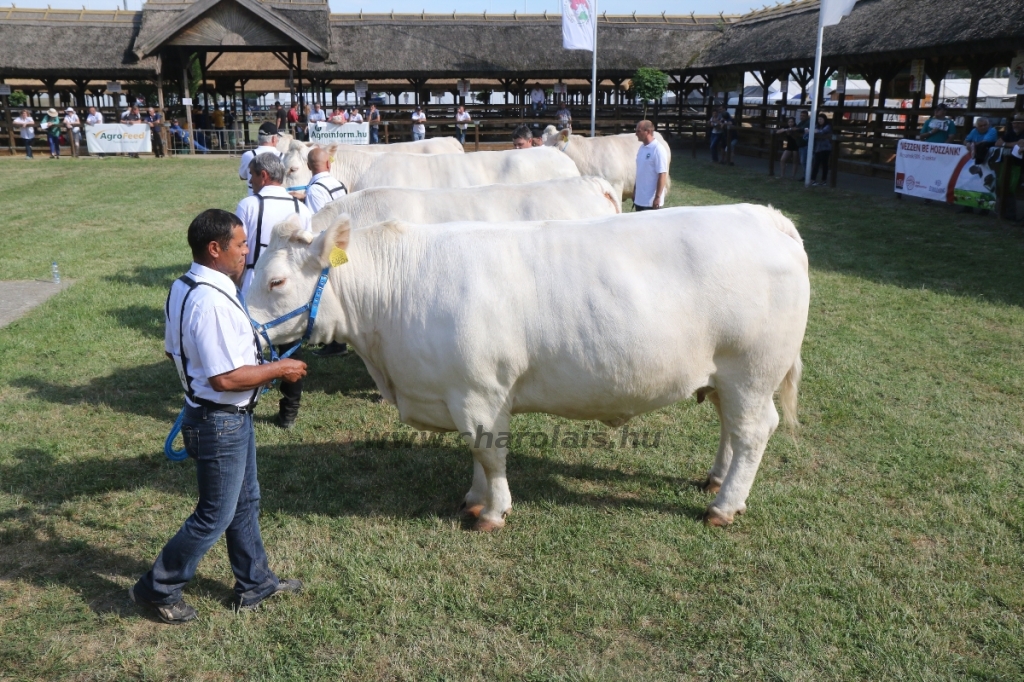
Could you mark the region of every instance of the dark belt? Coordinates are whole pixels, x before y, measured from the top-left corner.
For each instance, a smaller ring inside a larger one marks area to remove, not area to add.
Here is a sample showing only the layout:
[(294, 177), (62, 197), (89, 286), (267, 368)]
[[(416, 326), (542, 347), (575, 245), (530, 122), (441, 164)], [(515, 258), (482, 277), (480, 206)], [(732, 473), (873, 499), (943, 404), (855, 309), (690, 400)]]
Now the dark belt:
[(254, 410), (254, 406), (239, 406), (235, 405), (221, 404), (196, 397), (190, 399), (200, 407), (205, 408), (210, 411), (218, 411), (233, 414), (252, 414)]

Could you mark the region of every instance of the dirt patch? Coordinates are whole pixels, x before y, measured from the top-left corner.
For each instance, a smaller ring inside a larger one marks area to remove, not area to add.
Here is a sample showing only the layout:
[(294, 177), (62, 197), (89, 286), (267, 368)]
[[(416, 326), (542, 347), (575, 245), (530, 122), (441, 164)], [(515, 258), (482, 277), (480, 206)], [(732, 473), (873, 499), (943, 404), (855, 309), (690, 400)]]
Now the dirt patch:
[(0, 283), (0, 329), (16, 320), (57, 293), (73, 284), (71, 280), (66, 279), (57, 284), (50, 281), (40, 280), (6, 281)]

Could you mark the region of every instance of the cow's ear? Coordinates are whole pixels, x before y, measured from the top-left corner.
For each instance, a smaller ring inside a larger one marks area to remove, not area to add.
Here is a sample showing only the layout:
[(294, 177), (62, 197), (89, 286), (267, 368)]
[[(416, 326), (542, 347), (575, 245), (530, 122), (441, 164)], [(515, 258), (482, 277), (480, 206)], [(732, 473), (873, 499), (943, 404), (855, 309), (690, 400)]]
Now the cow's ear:
[(560, 131), (559, 136), (562, 142), (566, 142), (569, 140), (571, 133), (571, 128), (567, 127)]
[(342, 264), (347, 260), (347, 256), (338, 253), (338, 251), (343, 252), (348, 248), (351, 236), (351, 222), (348, 214), (343, 214), (335, 222), (316, 238), (311, 246), (311, 252), (318, 260), (321, 268)]
[(272, 237), (281, 241), (289, 241), (309, 244), (311, 240), (310, 235), (303, 230), (301, 225), (295, 216), (291, 216), (286, 220), (276, 224), (273, 230)]

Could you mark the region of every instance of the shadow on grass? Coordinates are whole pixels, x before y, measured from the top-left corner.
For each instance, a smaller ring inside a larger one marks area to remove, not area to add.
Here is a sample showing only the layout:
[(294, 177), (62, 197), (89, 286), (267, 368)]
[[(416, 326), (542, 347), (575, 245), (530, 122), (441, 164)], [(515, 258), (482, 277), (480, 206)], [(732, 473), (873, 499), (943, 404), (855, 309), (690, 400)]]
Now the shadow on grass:
[[(772, 204), (793, 220), (802, 235), (812, 268), (864, 278), (884, 284), (980, 298), (1024, 307), (1024, 270), (1018, 266), (1024, 258), (1024, 232), (990, 217), (957, 214), (946, 205), (905, 201), (853, 193), (839, 190), (807, 190), (797, 183), (773, 179), (768, 176), (740, 169), (717, 167), (706, 160), (687, 160), (673, 167), (673, 179), (680, 184), (725, 197), (727, 201)], [(681, 195), (682, 203), (703, 203), (700, 196), (690, 197)]]
[(167, 291), (175, 279), (186, 273), (190, 266), (189, 262), (168, 266), (137, 266), (129, 273), (119, 273), (106, 277), (108, 281), (136, 286), (155, 287)]
[(134, 329), (149, 337), (163, 341), (165, 323), (163, 310), (155, 307), (142, 305), (134, 305), (109, 311), (108, 314), (122, 326)]

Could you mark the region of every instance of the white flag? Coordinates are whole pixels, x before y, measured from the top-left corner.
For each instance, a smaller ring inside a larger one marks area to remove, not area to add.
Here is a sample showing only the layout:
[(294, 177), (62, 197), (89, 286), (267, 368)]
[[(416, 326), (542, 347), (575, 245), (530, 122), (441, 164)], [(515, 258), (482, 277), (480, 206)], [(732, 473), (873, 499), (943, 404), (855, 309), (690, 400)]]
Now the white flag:
[(842, 18), (850, 14), (857, 0), (821, 0), (820, 7), (820, 22), (822, 26), (829, 26), (838, 24)]
[(562, 23), (563, 39), (563, 48), (571, 50), (594, 50), (594, 32), (596, 16), (593, 10), (595, 0), (562, 0), (563, 19)]

